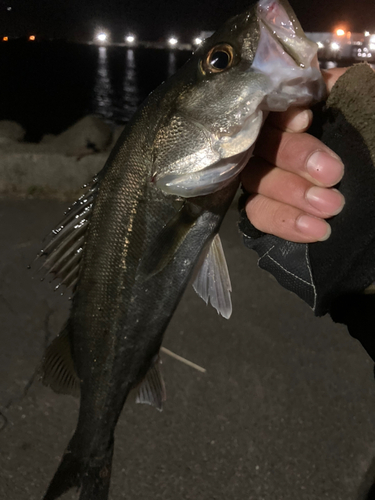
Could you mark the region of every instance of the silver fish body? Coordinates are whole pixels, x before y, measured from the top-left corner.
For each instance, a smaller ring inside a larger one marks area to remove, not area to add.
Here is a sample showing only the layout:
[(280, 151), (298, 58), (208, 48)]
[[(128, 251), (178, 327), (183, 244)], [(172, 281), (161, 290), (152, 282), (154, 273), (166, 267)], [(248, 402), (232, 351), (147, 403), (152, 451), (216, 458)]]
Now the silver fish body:
[[(81, 487), (80, 500), (104, 500), (108, 498), (115, 427), (128, 394), (153, 372), (153, 377), (148, 387), (150, 403), (155, 395), (163, 400), (163, 388), (155, 364), (165, 330), (202, 254), (212, 258), (209, 251), (239, 184), (238, 175), (249, 159), (256, 139), (268, 111), (286, 109), (291, 103), (304, 104), (321, 97), (322, 83), (314, 59), (316, 47), (299, 35), (290, 36), (297, 22), (278, 1), (262, 0), (242, 15), (235, 17), (203, 44), (183, 68), (148, 97), (124, 131), (89, 193), (72, 210), (45, 252), (49, 268), (67, 284), (75, 286), (70, 318), (63, 332), (48, 349), (44, 361), (44, 382), (59, 392), (80, 392), (81, 402), (77, 428), (44, 498), (53, 500), (73, 486)], [(211, 290), (211, 302), (221, 302), (215, 295), (227, 297), (226, 304), (218, 307), (226, 317), (230, 315), (229, 290)], [(278, 78), (272, 76), (272, 65), (279, 64), (284, 57), (290, 69)], [(284, 47), (292, 47), (289, 55)], [(197, 290), (202, 296), (208, 293)]]

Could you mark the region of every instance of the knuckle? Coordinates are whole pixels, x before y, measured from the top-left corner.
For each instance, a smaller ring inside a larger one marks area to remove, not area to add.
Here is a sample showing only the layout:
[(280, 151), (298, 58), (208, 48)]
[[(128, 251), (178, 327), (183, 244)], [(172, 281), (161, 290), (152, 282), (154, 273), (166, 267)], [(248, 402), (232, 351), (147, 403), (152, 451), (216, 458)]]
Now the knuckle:
[(278, 150), (277, 155), (277, 164), (283, 164), (284, 160), (288, 160), (292, 154), (296, 154), (296, 147), (300, 138), (297, 137), (297, 142), (295, 134), (288, 132), (284, 132), (281, 139)]
[(276, 232), (281, 233), (279, 232), (284, 232), (295, 226), (295, 220), (291, 217), (290, 208), (283, 204), (277, 204), (273, 211), (272, 218), (270, 221), (272, 224), (272, 230), (273, 234)]
[(288, 233), (295, 227), (295, 221), (292, 214), (293, 210), (292, 207), (289, 207), (283, 203), (278, 202), (261, 195), (255, 195), (249, 200), (246, 207), (246, 211), (249, 219), (256, 228), (270, 234), (281, 235)]
[(267, 219), (267, 214), (269, 210), (267, 198), (261, 195), (251, 195), (248, 199), (246, 205), (246, 212), (249, 219), (256, 228), (260, 229), (263, 227), (265, 215)]

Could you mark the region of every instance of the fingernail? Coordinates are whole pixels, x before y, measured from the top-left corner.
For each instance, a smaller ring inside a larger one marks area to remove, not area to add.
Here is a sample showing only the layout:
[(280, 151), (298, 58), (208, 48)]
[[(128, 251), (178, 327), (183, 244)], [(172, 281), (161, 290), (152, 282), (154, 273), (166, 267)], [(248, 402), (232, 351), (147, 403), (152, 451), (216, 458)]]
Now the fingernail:
[(312, 115), (312, 114), (311, 110), (304, 110), (293, 117), (288, 124), (287, 128), (290, 130), (297, 132), (303, 130), (307, 129), (309, 127)]
[(328, 215), (336, 215), (341, 212), (345, 204), (345, 200), (342, 194), (338, 190), (334, 189), (328, 189), (314, 186), (308, 190), (306, 194), (306, 198), (313, 207)]
[(328, 239), (331, 233), (331, 228), (329, 224), (323, 220), (307, 215), (302, 215), (297, 219), (296, 224), (298, 228), (304, 235), (314, 239), (318, 241), (324, 241)]
[(307, 163), (307, 171), (313, 178), (325, 185), (330, 186), (334, 185), (340, 181), (344, 172), (344, 166), (338, 157), (323, 151), (317, 151), (310, 156)]

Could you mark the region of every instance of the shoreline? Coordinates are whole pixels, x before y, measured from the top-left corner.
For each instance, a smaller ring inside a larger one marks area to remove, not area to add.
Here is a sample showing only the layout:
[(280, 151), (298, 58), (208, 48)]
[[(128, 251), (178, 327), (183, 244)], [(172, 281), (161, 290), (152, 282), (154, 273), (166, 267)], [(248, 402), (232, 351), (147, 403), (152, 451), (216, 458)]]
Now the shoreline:
[(102, 169), (114, 144), (122, 131), (123, 127), (111, 127), (101, 118), (95, 115), (88, 115), (80, 120), (67, 130), (56, 136), (47, 135), (38, 143), (22, 142), (25, 132), (18, 123), (7, 121), (0, 121), (0, 197), (6, 197), (73, 200), (82, 193), (82, 186), (90, 182), (93, 177)]

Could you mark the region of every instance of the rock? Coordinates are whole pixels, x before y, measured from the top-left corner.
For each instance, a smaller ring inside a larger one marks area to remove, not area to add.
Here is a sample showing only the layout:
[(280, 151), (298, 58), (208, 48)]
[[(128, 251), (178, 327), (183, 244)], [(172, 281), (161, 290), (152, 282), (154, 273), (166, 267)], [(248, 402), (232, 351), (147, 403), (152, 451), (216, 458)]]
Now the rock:
[(50, 197), (64, 197), (66, 193), (77, 191), (84, 184), (91, 181), (92, 177), (101, 170), (109, 153), (98, 154), (78, 160), (74, 157), (68, 157), (64, 154), (48, 151), (46, 146), (25, 143), (19, 145), (17, 149), (13, 146), (2, 148), (0, 166), (0, 194), (9, 193), (39, 194), (48, 193)]
[(112, 130), (110, 126), (103, 121), (100, 117), (93, 115), (88, 115), (75, 124), (64, 132), (57, 136), (54, 140), (50, 140), (47, 145), (55, 151), (70, 156), (82, 157), (86, 155), (105, 151), (111, 142), (112, 136)]
[(0, 143), (3, 144), (11, 142), (23, 141), (25, 135), (25, 131), (21, 125), (16, 122), (7, 120), (2, 120), (0, 123)]
[(56, 135), (52, 134), (47, 134), (43, 136), (40, 142), (40, 144), (50, 144), (54, 142), (56, 138)]

